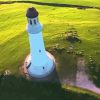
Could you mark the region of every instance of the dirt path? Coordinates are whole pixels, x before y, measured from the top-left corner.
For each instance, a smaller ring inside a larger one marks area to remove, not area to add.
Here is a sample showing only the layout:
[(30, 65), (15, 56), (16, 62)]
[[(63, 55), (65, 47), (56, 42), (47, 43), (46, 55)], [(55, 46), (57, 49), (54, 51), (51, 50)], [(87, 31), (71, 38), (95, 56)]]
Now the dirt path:
[(84, 58), (79, 58), (77, 64), (77, 68), (76, 81), (76, 86), (86, 89), (87, 89), (98, 94), (100, 94), (100, 88), (98, 88), (94, 85), (96, 84), (93, 84), (93, 82), (89, 80), (89, 76), (86, 71), (87, 71), (85, 62)]

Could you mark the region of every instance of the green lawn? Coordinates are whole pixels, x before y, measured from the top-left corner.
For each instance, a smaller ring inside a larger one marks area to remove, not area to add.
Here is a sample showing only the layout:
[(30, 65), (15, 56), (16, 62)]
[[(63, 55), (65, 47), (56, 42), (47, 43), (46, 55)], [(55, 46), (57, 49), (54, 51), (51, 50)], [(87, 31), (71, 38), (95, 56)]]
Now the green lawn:
[[(99, 35), (100, 29), (100, 11), (95, 9), (81, 10), (70, 8), (62, 8), (56, 7), (40, 6), (34, 5), (38, 10), (40, 14), (39, 18), (41, 22), (44, 26), (43, 33), (44, 38), (46, 47), (51, 47), (51, 48), (57, 44), (59, 44), (61, 47), (68, 48), (69, 44), (65, 39), (65, 33), (68, 28), (72, 26), (76, 28), (78, 32), (78, 36), (79, 35), (82, 42), (81, 44), (77, 43), (75, 44), (75, 48), (80, 50), (84, 50), (86, 55), (93, 55), (96, 59), (99, 64), (100, 64), (99, 60), (100, 58), (100, 52), (99, 54), (100, 46), (99, 48), (100, 42), (100, 33)], [(26, 11), (28, 7), (33, 6), (32, 4), (13, 4), (9, 5), (1, 5), (0, 8), (1, 9), (0, 14), (0, 58), (0, 70), (4, 69), (5, 68), (9, 68), (15, 72), (16, 72), (16, 68), (18, 69), (22, 64), (26, 55), (29, 53), (29, 46), (27, 33), (25, 30), (27, 29), (25, 29), (27, 21), (25, 15)], [(99, 53), (97, 55), (95, 52), (95, 51)]]
[[(66, 36), (65, 32), (70, 28), (68, 27), (75, 27), (78, 32), (79, 37), (82, 41), (82, 43), (75, 43), (75, 49), (78, 50), (84, 50), (86, 58), (90, 55), (92, 55), (96, 60), (97, 64), (100, 64), (100, 38), (100, 10), (92, 9), (81, 10), (73, 8), (50, 7), (46, 6), (41, 6), (30, 4), (20, 4), (14, 3), (16, 4), (8, 4), (0, 5), (0, 71), (7, 69), (12, 70), (10, 71), (14, 74), (18, 74), (19, 72), (19, 68), (23, 63), (25, 58), (29, 52), (29, 47), (28, 36), (25, 28), (26, 26), (27, 20), (25, 16), (26, 11), (28, 7), (33, 6), (38, 10), (40, 14), (39, 17), (40, 21), (44, 26), (43, 31), (43, 35), (45, 43), (46, 48), (49, 50), (53, 48), (54, 46), (59, 45), (59, 48), (64, 48), (67, 50), (69, 46), (70, 45), (68, 41), (66, 41)], [(76, 72), (75, 71), (74, 66), (76, 62), (72, 55), (69, 55), (65, 52), (62, 54), (57, 53), (53, 52), (55, 56), (55, 57), (59, 63), (57, 67), (57, 70), (60, 77), (65, 77), (63, 76), (69, 75)], [(8, 95), (7, 93), (9, 93), (9, 89), (8, 88), (8, 92), (6, 92), (6, 95)], [(12, 97), (16, 95), (12, 93)], [(90, 99), (84, 99), (87, 100), (91, 100), (91, 96)], [(93, 100), (97, 100), (98, 99), (93, 99)], [(76, 99), (79, 100), (81, 99)]]

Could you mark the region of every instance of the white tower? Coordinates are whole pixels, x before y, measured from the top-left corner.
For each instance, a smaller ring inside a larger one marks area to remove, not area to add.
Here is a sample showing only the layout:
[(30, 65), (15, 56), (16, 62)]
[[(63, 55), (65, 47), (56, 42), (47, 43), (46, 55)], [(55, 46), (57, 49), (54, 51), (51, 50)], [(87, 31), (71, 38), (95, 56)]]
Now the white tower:
[(33, 77), (40, 78), (44, 77), (50, 74), (54, 69), (54, 61), (47, 55), (51, 55), (49, 53), (45, 51), (44, 43), (42, 35), (42, 30), (43, 26), (39, 23), (38, 17), (39, 13), (37, 12), (35, 8), (31, 7), (33, 8), (29, 8), (27, 11), (26, 17), (28, 18), (27, 31), (28, 31), (30, 46), (31, 58), (31, 62), (29, 67), (28, 70), (29, 75)]

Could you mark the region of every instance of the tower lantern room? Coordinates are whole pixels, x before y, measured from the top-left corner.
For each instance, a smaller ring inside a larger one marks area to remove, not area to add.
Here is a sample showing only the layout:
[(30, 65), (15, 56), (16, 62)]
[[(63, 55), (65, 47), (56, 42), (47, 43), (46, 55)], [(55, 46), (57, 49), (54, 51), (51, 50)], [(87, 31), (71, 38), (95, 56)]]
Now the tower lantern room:
[(29, 8), (26, 15), (28, 19), (28, 23), (31, 25), (36, 25), (38, 22), (38, 17), (39, 13), (37, 12), (35, 8), (31, 7), (33, 8)]

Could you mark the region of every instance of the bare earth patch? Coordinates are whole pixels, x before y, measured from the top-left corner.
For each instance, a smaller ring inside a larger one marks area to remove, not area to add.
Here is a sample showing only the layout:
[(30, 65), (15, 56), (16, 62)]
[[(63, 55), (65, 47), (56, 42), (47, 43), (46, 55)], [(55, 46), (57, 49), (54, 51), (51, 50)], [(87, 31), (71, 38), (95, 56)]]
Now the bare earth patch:
[(79, 58), (77, 62), (77, 68), (76, 81), (76, 86), (86, 89), (87, 89), (98, 94), (100, 94), (100, 88), (98, 88), (94, 85), (96, 84), (92, 84), (94, 83), (90, 80), (89, 81), (89, 76), (87, 72), (86, 66), (84, 58)]

